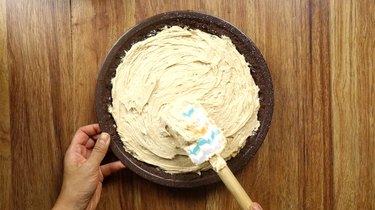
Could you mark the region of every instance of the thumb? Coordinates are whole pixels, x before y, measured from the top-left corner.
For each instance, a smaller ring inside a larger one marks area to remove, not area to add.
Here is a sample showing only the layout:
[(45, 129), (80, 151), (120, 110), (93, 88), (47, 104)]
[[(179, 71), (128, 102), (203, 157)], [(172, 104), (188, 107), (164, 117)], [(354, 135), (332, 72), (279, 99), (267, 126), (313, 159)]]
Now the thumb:
[(97, 140), (88, 160), (95, 164), (100, 165), (101, 162), (105, 156), (108, 150), (109, 145), (110, 141), (110, 137), (108, 133), (102, 132), (100, 136), (98, 140)]

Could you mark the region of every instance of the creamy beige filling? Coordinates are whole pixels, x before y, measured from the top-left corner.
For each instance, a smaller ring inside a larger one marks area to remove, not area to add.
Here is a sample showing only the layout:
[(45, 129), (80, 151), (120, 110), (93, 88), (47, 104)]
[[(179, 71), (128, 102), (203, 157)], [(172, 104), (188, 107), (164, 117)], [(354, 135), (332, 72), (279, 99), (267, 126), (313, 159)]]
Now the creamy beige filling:
[(207, 162), (200, 165), (194, 165), (181, 147), (183, 143), (172, 136), (166, 129), (162, 114), (167, 112), (166, 107), (178, 100), (182, 100), (200, 103), (224, 134), (227, 139), (227, 144), (221, 155), (224, 159), (228, 159), (235, 156), (244, 145), (247, 137), (251, 135), (259, 126), (257, 115), (259, 107), (258, 87), (251, 76), (249, 66), (242, 55), (238, 52), (229, 38), (224, 36), (220, 37), (196, 30), (174, 26), (162, 30), (155, 35), (133, 45), (122, 60), (116, 71), (116, 75), (112, 80), (112, 94), (113, 102), (109, 109), (116, 123), (118, 133), (123, 141), (125, 150), (141, 161), (157, 166), (170, 173), (197, 172), (211, 168)]

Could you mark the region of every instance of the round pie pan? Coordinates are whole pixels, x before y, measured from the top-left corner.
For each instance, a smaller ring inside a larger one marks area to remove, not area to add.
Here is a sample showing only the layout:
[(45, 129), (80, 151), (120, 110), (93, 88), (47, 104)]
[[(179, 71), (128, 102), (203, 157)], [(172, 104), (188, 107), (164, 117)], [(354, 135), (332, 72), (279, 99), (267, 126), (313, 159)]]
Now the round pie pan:
[(255, 45), (245, 34), (229, 23), (219, 18), (205, 14), (189, 11), (174, 11), (153, 16), (138, 24), (122, 35), (109, 52), (102, 66), (98, 77), (96, 89), (96, 110), (98, 121), (102, 130), (110, 134), (112, 140), (110, 146), (111, 149), (117, 158), (121, 161), (131, 170), (142, 177), (153, 182), (163, 185), (173, 187), (186, 188), (197, 187), (214, 183), (221, 180), (213, 170), (202, 171), (201, 174), (193, 173), (170, 174), (157, 167), (138, 160), (129, 153), (125, 151), (124, 146), (115, 128), (115, 122), (112, 116), (108, 111), (108, 107), (112, 104), (111, 90), (112, 88), (111, 79), (116, 75), (116, 69), (125, 53), (135, 43), (143, 40), (166, 26), (172, 26), (176, 25), (193, 29), (198, 29), (205, 32), (219, 36), (225, 35), (230, 38), (240, 53), (244, 55), (245, 59), (250, 65), (251, 70), (249, 72), (260, 89), (259, 93), (260, 101), (260, 108), (258, 114), (258, 119), (260, 122), (260, 127), (254, 135), (248, 137), (245, 145), (235, 157), (227, 161), (229, 168), (235, 173), (245, 166), (248, 162), (254, 156), (264, 140), (269, 129), (272, 117), (273, 109), (273, 87), (270, 73), (262, 55)]

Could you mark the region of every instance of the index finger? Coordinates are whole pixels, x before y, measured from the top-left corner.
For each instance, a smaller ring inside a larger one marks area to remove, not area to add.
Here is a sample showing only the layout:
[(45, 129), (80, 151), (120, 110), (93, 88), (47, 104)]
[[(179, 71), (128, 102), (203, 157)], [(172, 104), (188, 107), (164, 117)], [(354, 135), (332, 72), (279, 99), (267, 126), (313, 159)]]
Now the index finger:
[(73, 138), (72, 143), (73, 144), (78, 144), (85, 145), (90, 137), (100, 133), (101, 131), (99, 125), (100, 124), (91, 124), (89, 125), (83, 126), (78, 129)]

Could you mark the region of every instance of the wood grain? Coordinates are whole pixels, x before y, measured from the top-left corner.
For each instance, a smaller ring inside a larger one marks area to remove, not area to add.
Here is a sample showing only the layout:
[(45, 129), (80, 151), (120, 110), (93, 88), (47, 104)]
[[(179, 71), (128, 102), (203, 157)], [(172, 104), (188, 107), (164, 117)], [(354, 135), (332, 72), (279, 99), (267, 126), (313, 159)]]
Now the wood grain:
[(12, 167), (8, 169), (12, 174), (12, 196), (11, 209), (49, 209), (55, 200), (61, 185), (62, 160), (63, 156), (63, 137), (68, 142), (72, 135), (73, 130), (68, 116), (69, 111), (66, 105), (70, 103), (69, 95), (71, 82), (69, 72), (71, 65), (69, 6), (69, 2), (35, 1), (16, 1), (8, 0), (7, 5), (7, 30), (10, 108), (10, 129), (12, 157), (11, 161)]
[(305, 179), (304, 190), (303, 209), (333, 209), (333, 171), (332, 167), (333, 161), (333, 154), (331, 136), (331, 126), (330, 75), (329, 33), (329, 1), (311, 1), (308, 6), (310, 31), (309, 38), (309, 47), (310, 79), (305, 81), (310, 97), (305, 103), (304, 109), (309, 110), (305, 122), (310, 122), (305, 125), (305, 144), (304, 148), (305, 168), (304, 181)]
[(5, 0), (1, 0), (0, 3), (0, 99), (1, 97), (0, 104), (0, 157), (0, 209), (10, 209), (11, 195), (12, 194), (11, 187), (11, 166), (10, 127), (9, 97), (8, 77), (7, 54), (7, 40), (6, 17), (6, 7)]
[[(230, 22), (250, 37), (262, 52), (267, 62), (273, 78), (275, 93), (274, 117), (268, 136), (254, 159), (236, 176), (252, 199), (261, 203), (264, 209), (375, 209), (375, 110), (375, 75), (374, 71), (375, 28), (375, 6), (372, 1), (304, 0), (279, 1), (275, 0), (256, 1), (200, 0), (185, 1), (179, 0), (107, 0), (73, 0), (69, 1), (37, 0), (0, 0), (0, 133), (0, 209), (48, 209), (53, 205), (60, 189), (62, 174), (62, 158), (76, 129), (80, 126), (95, 122), (94, 100), (96, 79), (101, 65), (108, 51), (122, 33), (146, 18), (159, 13), (174, 10), (194, 10), (218, 16)], [(172, 189), (148, 182), (127, 169), (106, 179), (98, 209), (205, 209), (209, 210), (230, 209), (240, 209), (223, 184), (194, 189)]]
[(375, 62), (374, 64), (375, 56), (374, 52), (375, 46), (375, 31), (373, 26), (375, 25), (375, 5), (370, 1), (365, 2), (349, 1), (341, 2), (333, 0), (330, 6), (332, 12), (330, 20), (333, 27), (330, 36), (330, 41), (331, 45), (330, 49), (331, 59), (332, 89), (331, 93), (332, 103), (333, 148), (334, 152), (334, 195), (336, 209), (344, 208), (349, 209), (375, 209), (375, 125), (374, 123), (375, 113), (373, 105), (375, 104)]

